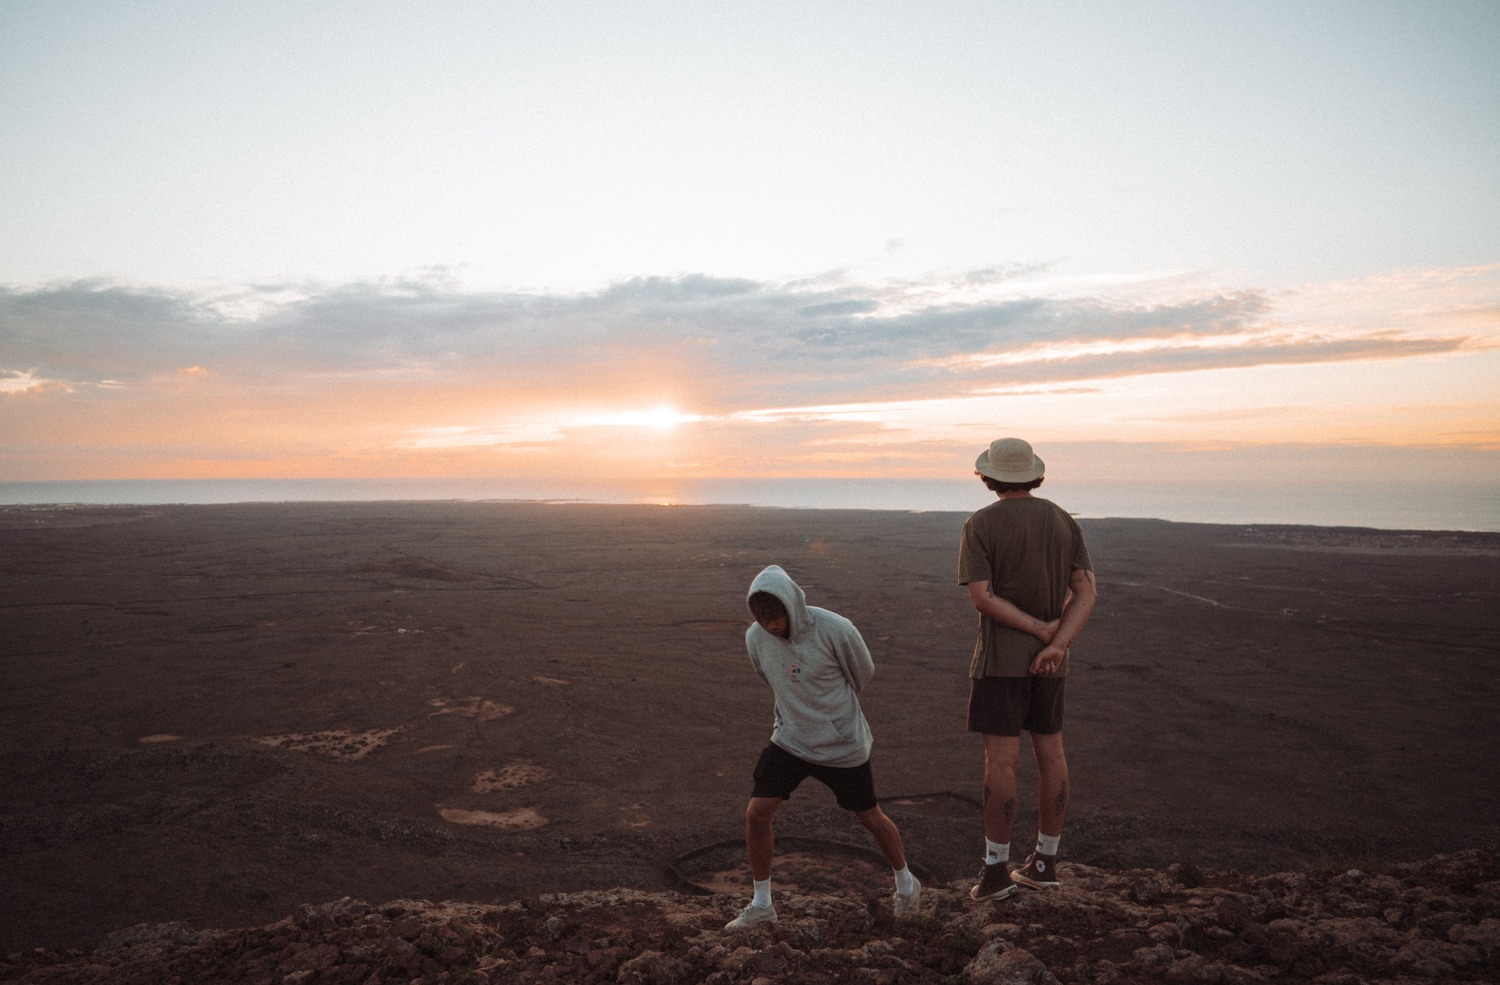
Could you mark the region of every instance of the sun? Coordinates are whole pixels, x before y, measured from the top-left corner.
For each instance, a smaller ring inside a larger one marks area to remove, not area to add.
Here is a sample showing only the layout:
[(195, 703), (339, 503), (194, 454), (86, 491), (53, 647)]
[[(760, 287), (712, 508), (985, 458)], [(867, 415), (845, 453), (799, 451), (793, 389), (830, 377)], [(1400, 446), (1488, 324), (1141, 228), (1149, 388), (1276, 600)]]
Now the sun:
[(670, 430), (690, 419), (692, 415), (683, 415), (678, 413), (674, 407), (664, 405), (651, 410), (639, 413), (639, 424), (661, 430)]
[(681, 413), (669, 405), (662, 405), (650, 410), (625, 412), (588, 418), (580, 422), (587, 425), (648, 427), (663, 431), (670, 430), (682, 424), (705, 420), (701, 415)]

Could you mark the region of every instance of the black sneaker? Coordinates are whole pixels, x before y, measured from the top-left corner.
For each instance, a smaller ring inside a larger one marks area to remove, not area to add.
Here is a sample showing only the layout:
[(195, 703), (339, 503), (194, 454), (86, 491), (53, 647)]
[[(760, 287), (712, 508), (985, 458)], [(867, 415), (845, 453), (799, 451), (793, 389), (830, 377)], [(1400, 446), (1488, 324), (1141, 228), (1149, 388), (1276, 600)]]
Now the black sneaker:
[(1009, 877), (1017, 884), (1036, 889), (1058, 889), (1061, 885), (1057, 880), (1055, 855), (1044, 855), (1037, 851), (1033, 851), (1022, 867), (1012, 872)]
[(971, 889), (970, 896), (977, 901), (982, 901), (1003, 899), (1018, 892), (1017, 886), (1012, 882), (1005, 862), (985, 864), (981, 872), (979, 882)]

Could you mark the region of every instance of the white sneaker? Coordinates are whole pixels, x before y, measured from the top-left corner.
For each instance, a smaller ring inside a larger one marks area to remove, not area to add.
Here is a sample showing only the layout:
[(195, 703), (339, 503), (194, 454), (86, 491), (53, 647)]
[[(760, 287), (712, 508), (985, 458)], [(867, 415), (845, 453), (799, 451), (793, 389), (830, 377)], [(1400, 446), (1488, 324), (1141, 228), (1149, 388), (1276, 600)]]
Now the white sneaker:
[(913, 914), (917, 912), (920, 901), (922, 886), (919, 880), (913, 875), (913, 891), (909, 894), (895, 893), (892, 898), (892, 906), (894, 914), (898, 916)]
[(774, 923), (777, 919), (777, 915), (773, 905), (760, 906), (752, 903), (745, 907), (737, 917), (726, 924), (724, 929), (733, 930), (749, 928), (764, 923)]

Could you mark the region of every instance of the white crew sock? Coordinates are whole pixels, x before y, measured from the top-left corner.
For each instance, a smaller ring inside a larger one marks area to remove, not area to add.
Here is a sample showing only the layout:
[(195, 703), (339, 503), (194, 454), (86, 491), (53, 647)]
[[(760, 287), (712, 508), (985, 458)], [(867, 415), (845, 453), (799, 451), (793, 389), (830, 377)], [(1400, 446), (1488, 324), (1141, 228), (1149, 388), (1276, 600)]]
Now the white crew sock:
[(752, 905), (763, 907), (767, 907), (771, 906), (771, 879), (764, 880), (753, 880), (754, 893), (752, 901)]
[(1038, 833), (1037, 851), (1041, 854), (1056, 857), (1058, 850), (1060, 836), (1048, 836)]
[(914, 877), (910, 871), (909, 866), (905, 866), (901, 869), (895, 871), (896, 892), (902, 895), (909, 895), (914, 891), (915, 887)]
[(985, 865), (1001, 863), (1009, 860), (1010, 848), (1010, 843), (996, 843), (986, 838), (986, 848)]

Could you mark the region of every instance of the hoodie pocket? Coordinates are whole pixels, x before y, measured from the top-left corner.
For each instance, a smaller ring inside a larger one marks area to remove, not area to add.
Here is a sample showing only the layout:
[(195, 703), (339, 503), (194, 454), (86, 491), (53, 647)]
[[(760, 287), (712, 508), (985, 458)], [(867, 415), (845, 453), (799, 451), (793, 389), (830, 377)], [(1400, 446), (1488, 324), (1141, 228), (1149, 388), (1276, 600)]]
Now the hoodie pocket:
[[(806, 752), (814, 754), (845, 753), (860, 745), (856, 724), (852, 721), (841, 723), (822, 721), (798, 732), (793, 738)], [(825, 756), (815, 756), (818, 761)]]

